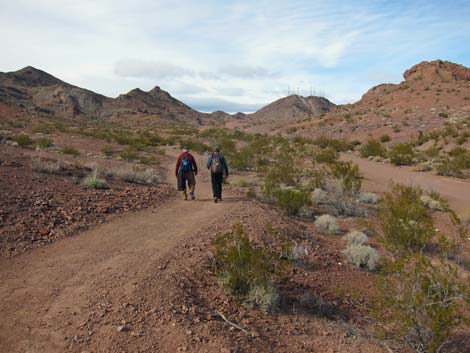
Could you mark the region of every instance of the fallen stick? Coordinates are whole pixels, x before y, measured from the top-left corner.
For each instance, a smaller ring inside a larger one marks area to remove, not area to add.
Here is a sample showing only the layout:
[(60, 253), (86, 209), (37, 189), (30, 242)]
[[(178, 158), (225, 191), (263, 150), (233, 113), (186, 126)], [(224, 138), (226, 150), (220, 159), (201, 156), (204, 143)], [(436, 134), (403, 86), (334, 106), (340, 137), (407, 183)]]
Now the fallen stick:
[(240, 326), (228, 320), (223, 314), (218, 311), (216, 313), (226, 322), (232, 326), (240, 330), (245, 333), (249, 334), (249, 332)]

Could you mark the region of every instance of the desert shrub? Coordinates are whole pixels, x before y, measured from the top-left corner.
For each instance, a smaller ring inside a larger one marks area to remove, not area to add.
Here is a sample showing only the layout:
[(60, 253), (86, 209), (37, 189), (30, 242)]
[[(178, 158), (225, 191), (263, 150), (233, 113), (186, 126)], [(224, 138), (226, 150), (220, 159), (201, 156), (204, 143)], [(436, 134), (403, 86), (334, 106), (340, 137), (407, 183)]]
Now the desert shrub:
[(328, 235), (334, 235), (338, 233), (339, 231), (339, 226), (338, 226), (336, 218), (330, 215), (326, 214), (321, 216), (316, 219), (315, 224), (316, 228), (320, 233)]
[(328, 196), (327, 192), (320, 188), (315, 188), (312, 193), (312, 202), (316, 204), (320, 204), (326, 202), (328, 198)]
[(323, 136), (321, 136), (313, 140), (311, 140), (311, 143), (324, 149), (328, 148), (332, 148), (338, 152), (343, 152), (351, 149), (355, 146), (350, 142), (345, 140), (341, 140), (330, 138)]
[(245, 301), (249, 306), (261, 309), (265, 313), (272, 311), (278, 308), (280, 301), (280, 297), (276, 288), (270, 283), (263, 285), (256, 285), (250, 288)]
[(247, 191), (246, 194), (247, 198), (251, 199), (255, 199), (257, 196), (256, 190), (255, 189), (250, 187)]
[(329, 210), (332, 214), (339, 216), (366, 216), (366, 211), (356, 200), (357, 194), (349, 192), (345, 190), (343, 181), (338, 179), (328, 181), (326, 188), (328, 195), (327, 200), (323, 203)]
[(389, 135), (385, 134), (381, 136), (380, 137), (380, 142), (385, 143), (390, 141), (391, 139)]
[(349, 262), (360, 268), (365, 268), (370, 271), (374, 271), (378, 265), (380, 256), (376, 250), (368, 245), (358, 244), (349, 244), (343, 252)]
[(293, 163), (290, 159), (284, 163), (282, 163), (269, 169), (264, 178), (263, 183), (263, 192), (268, 198), (272, 198), (280, 189), (282, 185), (295, 186), (298, 182), (299, 177), (300, 173), (297, 169), (292, 167)]
[(14, 139), (14, 140), (19, 146), (24, 147), (32, 145), (35, 142), (28, 136), (30, 135), (22, 134), (18, 134)]
[(279, 190), (276, 194), (278, 204), (280, 208), (284, 210), (290, 215), (294, 215), (298, 214), (302, 207), (310, 204), (310, 199), (309, 194), (306, 190), (290, 189), (285, 189), (283, 190)]
[(370, 140), (363, 144), (362, 144), (359, 151), (361, 156), (362, 157), (366, 158), (372, 156), (379, 156), (385, 158), (387, 153), (386, 148), (382, 145), (380, 141), (374, 140)]
[(139, 159), (139, 163), (147, 165), (153, 165), (158, 164), (160, 163), (159, 159), (154, 156), (140, 156)]
[(230, 183), (231, 184), (238, 187), (252, 187), (257, 185), (256, 181), (241, 177), (237, 176), (231, 178)]
[(63, 171), (64, 167), (63, 163), (59, 160), (55, 161), (47, 160), (43, 160), (39, 158), (34, 158), (31, 162), (31, 166), (33, 170), (41, 173), (52, 174), (58, 174)]
[(386, 193), (380, 205), (378, 215), (378, 219), (382, 234), (380, 238), (385, 247), (395, 253), (412, 252), (418, 251), (424, 248), (435, 233), (433, 222), (426, 208), (420, 199), (423, 192), (419, 189), (399, 184), (395, 184), (390, 192)]
[(367, 204), (376, 204), (379, 202), (380, 198), (377, 194), (369, 192), (363, 192), (359, 193), (359, 202), (361, 202)]
[(461, 177), (463, 176), (463, 172), (462, 167), (455, 159), (445, 158), (438, 163), (436, 167), (436, 171), (438, 175), (447, 176), (457, 177)]
[(425, 207), (429, 209), (434, 210), (444, 211), (444, 209), (440, 202), (439, 201), (434, 199), (428, 195), (423, 195), (420, 197), (420, 201), (424, 204)]
[(389, 157), (392, 163), (396, 165), (413, 165), (413, 160), (415, 156), (415, 152), (413, 146), (408, 143), (401, 143), (392, 147), (389, 153)]
[(439, 263), (435, 265), (425, 256), (420, 254), (391, 262), (387, 262), (383, 267), (379, 281), (379, 295), (376, 301), (375, 315), (380, 323), (382, 333), (385, 337), (399, 340), (419, 353), (435, 353), (440, 352), (443, 345), (449, 342), (452, 332), (462, 321), (464, 310), (459, 310), (464, 303), (465, 295), (468, 295), (468, 287), (463, 285), (455, 270), (445, 263)]
[(160, 176), (154, 170), (150, 168), (142, 170), (143, 169), (128, 167), (123, 167), (116, 170), (111, 170), (107, 171), (107, 174), (114, 177), (118, 179), (129, 183), (144, 184), (150, 184), (148, 185), (156, 184), (160, 182)]
[(99, 170), (95, 168), (82, 182), (82, 184), (85, 188), (90, 189), (99, 189), (103, 190), (109, 188), (107, 184), (105, 179), (99, 178)]
[(355, 194), (361, 189), (362, 185), (362, 177), (359, 171), (359, 166), (350, 162), (342, 162), (342, 161), (334, 164), (331, 168), (331, 172), (334, 177), (341, 182), (342, 189), (346, 193)]
[(109, 157), (113, 155), (114, 151), (114, 150), (113, 146), (109, 145), (104, 146), (101, 150), (101, 151), (105, 156)]
[(273, 282), (286, 268), (289, 265), (277, 251), (263, 247), (257, 247), (254, 243), (250, 241), (244, 230), (241, 226), (235, 226), (231, 233), (218, 235), (215, 242), (214, 268), (224, 288), (229, 294), (241, 297), (242, 299), (263, 307), (264, 310), (272, 308), (269, 304), (276, 304)]
[(80, 154), (80, 152), (76, 149), (72, 147), (68, 146), (64, 146), (61, 150), (62, 153), (65, 154), (71, 155), (75, 157), (79, 156)]
[(36, 145), (41, 148), (45, 149), (51, 147), (53, 144), (53, 140), (49, 138), (41, 138), (36, 141)]
[(361, 245), (368, 244), (368, 238), (366, 234), (362, 232), (358, 231), (351, 231), (344, 236), (343, 239), (346, 243), (346, 246), (353, 245)]
[(325, 149), (321, 149), (319, 150), (315, 153), (313, 158), (315, 162), (320, 163), (334, 163), (339, 159), (339, 155), (337, 151), (335, 149), (331, 148), (327, 148)]
[(124, 149), (119, 155), (122, 159), (129, 162), (132, 161), (136, 160), (139, 156), (138, 151), (133, 147), (128, 147)]

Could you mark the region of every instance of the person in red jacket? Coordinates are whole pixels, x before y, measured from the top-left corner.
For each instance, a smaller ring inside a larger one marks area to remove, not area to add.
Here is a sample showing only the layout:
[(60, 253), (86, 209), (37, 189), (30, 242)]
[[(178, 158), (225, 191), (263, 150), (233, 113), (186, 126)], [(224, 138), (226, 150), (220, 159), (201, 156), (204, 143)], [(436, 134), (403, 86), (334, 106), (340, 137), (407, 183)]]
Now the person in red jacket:
[(179, 156), (176, 163), (175, 174), (177, 178), (177, 182), (178, 190), (184, 195), (184, 200), (188, 200), (188, 195), (186, 191), (187, 187), (189, 190), (189, 195), (192, 200), (196, 199), (195, 198), (195, 189), (196, 181), (195, 176), (197, 175), (198, 169), (195, 159), (189, 152), (189, 147), (183, 147), (183, 152)]

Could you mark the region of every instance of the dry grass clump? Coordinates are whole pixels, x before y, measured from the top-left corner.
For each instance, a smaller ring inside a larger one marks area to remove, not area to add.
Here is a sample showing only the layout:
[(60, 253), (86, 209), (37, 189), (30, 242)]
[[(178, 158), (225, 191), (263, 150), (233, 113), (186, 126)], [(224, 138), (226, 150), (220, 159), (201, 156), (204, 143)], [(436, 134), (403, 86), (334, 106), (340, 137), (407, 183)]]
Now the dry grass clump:
[(47, 174), (60, 174), (65, 168), (65, 166), (63, 162), (59, 160), (46, 160), (39, 158), (33, 158), (31, 161), (31, 167), (34, 171)]
[(144, 169), (144, 170), (136, 168), (130, 167), (122, 167), (122, 168), (115, 170), (108, 171), (108, 175), (110, 175), (117, 179), (130, 183), (144, 184), (151, 185), (158, 184), (160, 181), (160, 177), (154, 169), (150, 168)]

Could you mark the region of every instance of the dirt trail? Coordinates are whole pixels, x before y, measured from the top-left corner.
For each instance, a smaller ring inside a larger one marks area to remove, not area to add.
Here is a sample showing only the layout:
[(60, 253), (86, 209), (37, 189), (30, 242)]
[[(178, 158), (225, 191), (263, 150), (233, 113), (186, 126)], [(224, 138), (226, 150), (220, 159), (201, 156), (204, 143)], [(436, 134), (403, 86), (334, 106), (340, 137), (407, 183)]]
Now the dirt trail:
[(412, 171), (410, 167), (396, 167), (389, 164), (380, 163), (350, 155), (345, 154), (341, 157), (346, 160), (350, 160), (359, 165), (360, 170), (365, 176), (364, 188), (369, 191), (378, 192), (382, 192), (388, 190), (391, 182), (396, 182), (409, 185), (420, 186), (426, 190), (430, 191), (432, 190), (437, 191), (445, 198), (449, 201), (449, 205), (457, 211), (461, 211), (470, 207), (470, 182), (468, 181), (454, 178), (439, 176), (427, 173)]
[[(17, 258), (0, 260), (0, 352), (62, 352), (67, 351), (65, 338), (73, 336), (77, 329), (90, 315), (90, 306), (95, 303), (100, 292), (105, 291), (107, 299), (113, 298), (116, 303), (155, 270), (152, 266), (184, 237), (195, 233), (212, 222), (215, 218), (224, 214), (239, 202), (228, 193), (223, 203), (215, 204), (210, 199), (211, 193), (206, 170), (198, 179), (196, 194), (199, 198), (195, 201), (184, 201), (179, 197), (174, 198), (157, 210), (149, 210), (127, 215), (74, 237), (64, 239), (44, 248), (31, 251)], [(174, 184), (173, 165), (170, 165), (168, 181)], [(107, 325), (114, 328), (112, 334), (116, 334), (116, 326)]]

